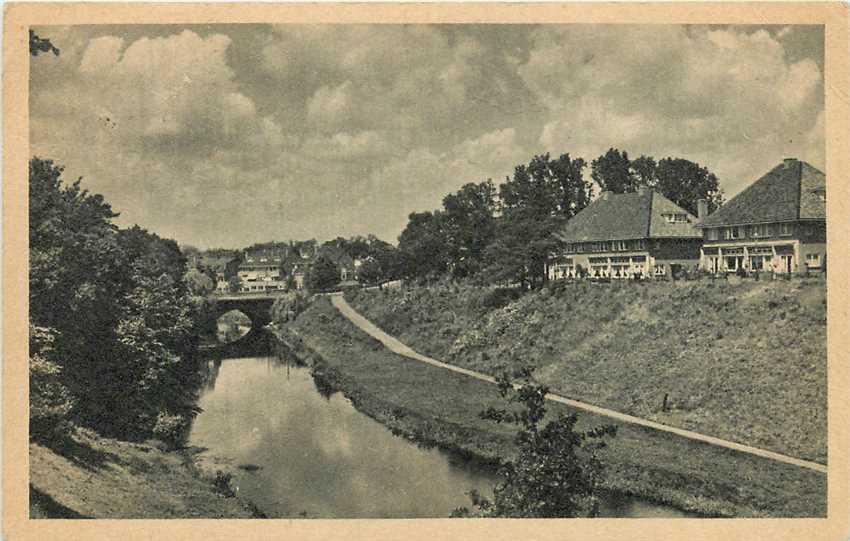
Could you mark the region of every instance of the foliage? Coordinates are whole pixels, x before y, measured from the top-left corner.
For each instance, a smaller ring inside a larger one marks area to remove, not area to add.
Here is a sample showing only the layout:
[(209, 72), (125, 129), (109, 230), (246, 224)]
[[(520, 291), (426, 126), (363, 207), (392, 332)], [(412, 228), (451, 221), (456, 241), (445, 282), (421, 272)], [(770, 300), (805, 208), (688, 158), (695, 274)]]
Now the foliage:
[(320, 255), (316, 260), (308, 272), (306, 278), (307, 287), (311, 292), (325, 291), (333, 288), (340, 282), (340, 268), (331, 259), (324, 255)]
[(547, 154), (533, 157), (527, 166), (521, 165), (516, 168), (513, 177), (500, 186), (500, 196), (502, 207), (502, 217), (498, 224), (495, 239), (487, 249), (488, 269), (494, 282), (517, 281), (523, 286), (537, 287), (546, 280), (546, 264), (550, 255), (557, 247), (557, 239), (551, 234), (589, 203), (592, 195), (592, 185), (583, 178), (584, 161), (580, 158), (572, 159), (567, 153), (554, 160)]
[(207, 296), (215, 290), (215, 282), (205, 273), (193, 267), (192, 269), (188, 270), (184, 278), (190, 294), (197, 296)]
[(707, 201), (709, 214), (723, 205), (723, 193), (719, 186), (717, 177), (706, 168), (685, 159), (668, 157), (658, 161), (649, 156), (641, 156), (634, 160), (630, 160), (627, 152), (612, 148), (592, 162), (592, 179), (605, 191), (616, 193), (635, 192), (640, 185), (656, 189), (666, 197), (692, 214), (698, 214), (698, 200), (703, 199)]
[[(471, 493), (471, 499), (477, 515), (486, 517), (543, 518), (594, 516), (598, 513), (598, 494), (604, 468), (596, 453), (607, 445), (602, 438), (616, 434), (616, 428), (610, 425), (583, 432), (575, 431), (578, 414), (561, 415), (545, 424), (547, 387), (532, 382), (530, 369), (521, 369), (511, 375), (504, 373), (496, 377), (500, 395), (519, 407), (499, 409), (491, 407), (480, 414), (482, 418), (519, 427), (515, 439), (517, 454), (514, 459), (506, 461), (500, 468), (501, 481), (495, 487), (493, 501), (475, 492)], [(455, 516), (470, 516), (471, 512), (464, 507), (455, 512)], [(519, 378), (522, 384), (514, 383), (511, 378)]]
[(61, 51), (52, 44), (49, 38), (40, 38), (31, 28), (29, 31), (29, 51), (31, 56), (37, 56), (41, 53), (47, 52), (51, 52), (57, 57)]
[(285, 324), (293, 321), (307, 308), (308, 304), (307, 299), (300, 293), (292, 291), (288, 292), (275, 299), (271, 309), (271, 320), (278, 324)]
[(419, 213), (410, 213), (407, 225), (399, 237), (399, 249), (402, 261), (401, 274), (407, 278), (441, 275), (448, 270), (448, 262), (445, 240), (442, 233), (443, 214), (439, 211), (432, 212), (428, 211)]
[(185, 282), (186, 262), (176, 243), (135, 227), (121, 231), (111, 222), (116, 215), (99, 194), (92, 195), (80, 188), (80, 181), (65, 186), (61, 178), (62, 168), (47, 160), (32, 158), (29, 169), (30, 314), (34, 396), (33, 436), (37, 436), (40, 420), (57, 414), (111, 435), (144, 437), (152, 432), (159, 414), (183, 417), (184, 426), (195, 412), (194, 398), (200, 380), (195, 361), (197, 326), (203, 315)]
[(442, 236), (445, 243), (445, 249), (452, 275), (456, 277), (465, 277), (477, 274), (484, 262), (484, 251), (495, 235), (496, 229), (495, 211), (496, 207), (496, 190), (491, 180), (489, 180), (480, 184), (468, 183), (455, 193), (444, 197), (442, 219), (440, 223)]
[(62, 382), (62, 370), (58, 363), (49, 360), (54, 352), (53, 346), (54, 334), (50, 329), (31, 325), (29, 333), (30, 354), (29, 365), (30, 421), (32, 435), (36, 438), (49, 437), (63, 430), (66, 421), (73, 407), (73, 398), (67, 388)]

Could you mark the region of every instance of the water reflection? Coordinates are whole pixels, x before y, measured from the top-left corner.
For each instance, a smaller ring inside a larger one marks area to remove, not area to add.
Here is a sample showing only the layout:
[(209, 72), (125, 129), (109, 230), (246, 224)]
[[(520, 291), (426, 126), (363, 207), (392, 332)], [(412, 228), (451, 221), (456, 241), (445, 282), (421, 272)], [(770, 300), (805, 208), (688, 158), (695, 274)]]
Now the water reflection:
[[(459, 456), (421, 447), (394, 435), (383, 426), (356, 410), (342, 394), (335, 391), (332, 378), (320, 373), (312, 376), (307, 368), (295, 365), (293, 356), (267, 333), (258, 333), (229, 346), (207, 362), (205, 384), (199, 404), (203, 411), (195, 420), (189, 439), (190, 445), (207, 448), (211, 461), (231, 465), (236, 489), (271, 517), (296, 517), (395, 518), (447, 517), (455, 507), (470, 504), (466, 493), (473, 488), (490, 495), (497, 478), (490, 471)], [(686, 516), (678, 511), (631, 498), (607, 496), (599, 511), (605, 517), (671, 517)]]
[(467, 504), (466, 492), (475, 487), (487, 493), (494, 479), (488, 473), (456, 466), (441, 451), (423, 449), (391, 434), (386, 428), (359, 412), (339, 393), (323, 396), (317, 393), (308, 369), (290, 365), (272, 357), (225, 360), (221, 363), (214, 386), (204, 391), (199, 404), (204, 411), (194, 422), (189, 444), (209, 448), (212, 453), (235, 464), (253, 464), (262, 468), (252, 472), (238, 470), (234, 471), (234, 486), (270, 516), (359, 517), (446, 517), (455, 507)]

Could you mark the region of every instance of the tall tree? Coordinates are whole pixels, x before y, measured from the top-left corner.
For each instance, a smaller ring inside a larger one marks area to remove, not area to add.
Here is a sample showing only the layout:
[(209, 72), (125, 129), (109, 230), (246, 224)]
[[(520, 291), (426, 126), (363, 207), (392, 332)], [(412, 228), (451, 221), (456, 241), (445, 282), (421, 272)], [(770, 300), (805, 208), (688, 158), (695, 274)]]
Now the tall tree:
[(402, 275), (407, 278), (419, 278), (440, 275), (447, 271), (448, 266), (447, 257), (447, 245), (442, 230), (443, 215), (440, 211), (427, 212), (411, 213), (407, 225), (399, 238), (399, 249), (402, 261), (401, 268)]
[(707, 200), (709, 214), (720, 207), (723, 203), (723, 193), (719, 186), (717, 177), (705, 167), (685, 159), (668, 157), (659, 161), (656, 174), (658, 180), (657, 189), (666, 197), (694, 215), (698, 214), (698, 200), (703, 199)]
[(592, 161), (591, 166), (591, 175), (602, 191), (609, 191), (615, 193), (623, 193), (635, 191), (639, 180), (632, 170), (628, 153), (611, 147), (605, 154)]
[(340, 270), (334, 261), (324, 255), (320, 255), (314, 262), (307, 275), (306, 280), (308, 289), (312, 292), (325, 291), (331, 289), (339, 283), (340, 279)]
[(443, 213), (442, 230), (445, 240), (448, 258), (452, 273), (455, 277), (464, 277), (472, 275), (479, 271), (483, 263), (485, 247), (491, 242), (495, 232), (496, 190), (491, 180), (477, 184), (468, 183), (455, 193), (447, 195), (443, 200)]
[(491, 275), (496, 280), (515, 280), (526, 286), (534, 287), (544, 281), (546, 276), (546, 264), (550, 254), (558, 245), (552, 233), (588, 204), (592, 195), (592, 185), (583, 179), (583, 169), (587, 166), (581, 158), (572, 159), (567, 153), (554, 160), (545, 154), (533, 158), (528, 165), (517, 166), (512, 177), (500, 186), (501, 214), (495, 238), (486, 251)]

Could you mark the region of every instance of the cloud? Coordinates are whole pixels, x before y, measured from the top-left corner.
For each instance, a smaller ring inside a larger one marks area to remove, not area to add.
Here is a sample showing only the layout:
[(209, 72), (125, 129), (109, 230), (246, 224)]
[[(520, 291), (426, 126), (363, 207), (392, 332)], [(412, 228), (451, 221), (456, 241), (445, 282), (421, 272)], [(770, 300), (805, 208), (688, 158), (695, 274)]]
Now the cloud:
[(822, 75), (816, 63), (810, 59), (790, 62), (781, 43), (766, 30), (688, 28), (679, 26), (597, 27), (545, 27), (535, 32), (528, 62), (519, 66), (520, 75), (551, 112), (540, 133), (540, 143), (549, 150), (566, 149), (592, 159), (613, 145), (635, 154), (645, 153), (661, 157), (677, 155), (698, 161), (717, 172), (728, 193), (734, 194), (787, 155), (795, 155), (822, 167), (821, 153), (810, 153), (811, 147), (823, 147), (823, 141), (813, 132), (822, 103)]
[(352, 105), (351, 89), (352, 85), (351, 81), (347, 81), (335, 87), (321, 86), (307, 102), (307, 111), (308, 119), (315, 124), (337, 126), (345, 124)]
[(795, 156), (822, 167), (824, 150), (823, 78), (818, 43), (821, 27), (535, 25), (246, 25), (181, 28), (154, 25), (53, 27), (38, 30), (62, 48), (61, 56), (44, 55), (31, 59), (31, 152), (65, 163), (68, 179), (81, 175), (87, 188), (104, 194), (120, 213), (122, 226), (137, 223), (190, 244), (243, 246), (255, 241), (374, 233), (393, 241), (412, 212), (438, 208), (444, 196), (465, 184), (491, 178), (498, 183), (537, 153), (568, 154), (590, 161), (613, 145), (634, 155), (679, 156), (699, 162), (717, 173), (727, 194), (735, 193), (786, 156)]

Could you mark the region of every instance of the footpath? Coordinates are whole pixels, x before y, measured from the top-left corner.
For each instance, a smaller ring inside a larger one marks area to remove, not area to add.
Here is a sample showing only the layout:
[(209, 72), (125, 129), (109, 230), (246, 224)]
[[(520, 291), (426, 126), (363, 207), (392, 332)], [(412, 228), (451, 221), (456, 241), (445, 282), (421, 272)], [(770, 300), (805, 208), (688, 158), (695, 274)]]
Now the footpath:
[[(681, 437), (795, 466), (827, 474), (826, 465), (719, 438), (684, 429), (674, 427), (568, 398), (550, 392), (546, 397), (550, 401), (561, 403), (579, 410), (590, 412), (622, 422), (676, 435)], [(341, 293), (328, 294), (334, 307), (354, 325), (383, 344), (387, 349), (401, 356), (483, 381), (496, 383), (495, 378), (486, 374), (452, 365), (420, 354), (394, 337), (386, 333), (350, 306)]]

